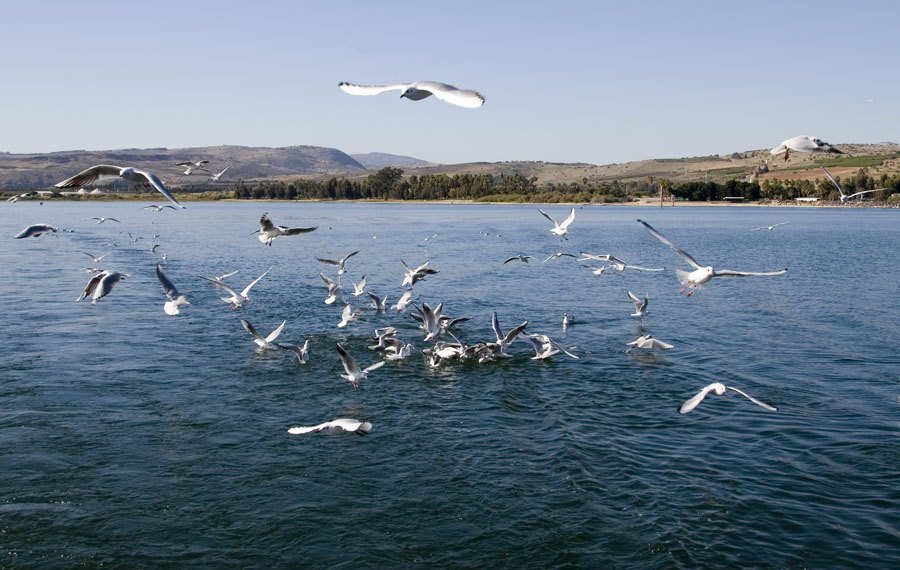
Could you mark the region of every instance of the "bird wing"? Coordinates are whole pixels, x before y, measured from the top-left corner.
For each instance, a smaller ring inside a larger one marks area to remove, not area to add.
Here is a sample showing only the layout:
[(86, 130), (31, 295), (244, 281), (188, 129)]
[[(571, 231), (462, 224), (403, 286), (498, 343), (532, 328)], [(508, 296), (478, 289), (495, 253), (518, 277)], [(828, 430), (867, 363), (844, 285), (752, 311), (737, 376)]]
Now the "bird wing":
[(501, 330), (498, 319), (496, 311), (494, 311), (492, 317), (492, 328), (498, 343), (504, 336)]
[(260, 334), (256, 330), (249, 321), (241, 318), (241, 323), (243, 327), (258, 343), (267, 343), (266, 339)]
[(327, 422), (314, 426), (298, 426), (289, 428), (288, 433), (293, 435), (302, 434), (313, 432), (319, 432), (332, 426), (332, 422)]
[(92, 294), (95, 289), (101, 280), (108, 272), (105, 271), (92, 276), (89, 280), (81, 294), (76, 300), (76, 302), (80, 301)]
[(420, 81), (412, 85), (417, 89), (428, 91), (432, 93), (435, 97), (442, 101), (466, 108), (477, 108), (483, 105), (485, 101), (484, 97), (476, 91), (459, 89), (454, 86), (442, 83), (429, 81)]
[(864, 194), (873, 192), (878, 191), (878, 189), (874, 189), (872, 190), (867, 190), (858, 192), (847, 196), (847, 200), (857, 196)]
[(270, 343), (276, 339), (280, 335), (286, 324), (286, 319), (274, 330), (264, 339), (266, 343)]
[(379, 368), (385, 364), (386, 362), (382, 360), (383, 361), (378, 361), (367, 367), (362, 371), (365, 373), (367, 373), (378, 368)]
[(54, 185), (55, 187), (59, 188), (80, 187), (91, 183), (103, 176), (118, 176), (122, 169), (122, 167), (110, 165), (98, 165), (89, 168), (65, 180)]
[(335, 343), (343, 366), (348, 375), (353, 376), (359, 373), (359, 369), (354, 359), (344, 348), (340, 343)]
[[(331, 278), (330, 278), (323, 273), (320, 273), (320, 276), (326, 284), (330, 290), (337, 285), (336, 284)], [(320, 259), (320, 261), (324, 261), (322, 260)]]
[(726, 386), (726, 388), (742, 395), (754, 403), (767, 410), (772, 411), (777, 411), (777, 408), (765, 403), (758, 400), (746, 393), (736, 388), (730, 386)]
[(271, 269), (271, 267), (258, 277), (251, 282), (242, 290), (241, 295), (242, 297), (246, 297), (252, 287), (264, 277)]
[(412, 84), (406, 83), (402, 83), (379, 86), (361, 85), (353, 84), (345, 82), (341, 82), (339, 85), (339, 89), (344, 92), (353, 95), (368, 96), (380, 94), (387, 91), (393, 91), (395, 90), (404, 91)]
[(710, 384), (702, 389), (696, 394), (681, 405), (679, 409), (679, 413), (685, 414), (690, 412), (698, 405), (702, 402), (705, 397), (713, 388), (716, 384)]
[(341, 261), (344, 263), (350, 258), (358, 254), (359, 252), (359, 250), (355, 251), (354, 251), (344, 257)]
[(274, 225), (271, 221), (267, 214), (268, 213), (264, 213), (260, 219), (259, 223), (260, 227), (259, 232), (268, 232), (274, 229)]
[[(334, 260), (322, 258), (316, 258), (316, 259), (321, 262), (329, 265), (333, 265), (337, 266), (341, 264), (338, 260)], [(324, 275), (323, 278), (325, 278)]]
[(834, 179), (828, 170), (823, 166), (821, 166), (822, 169), (825, 174), (838, 190), (842, 197), (846, 197), (845, 196), (841, 187), (838, 182)]
[(318, 225), (314, 227), (307, 227), (285, 228), (281, 228), (285, 235), (296, 235), (311, 232), (317, 229)]
[(713, 275), (715, 277), (733, 277), (756, 276), (774, 276), (781, 275), (787, 272), (788, 268), (786, 268), (770, 272), (744, 272), (725, 269), (721, 270), (714, 270)]
[(570, 213), (567, 217), (559, 226), (563, 229), (567, 229), (568, 226), (574, 221), (575, 215), (575, 208), (573, 207), (570, 212)]
[(629, 290), (627, 294), (629, 298), (634, 305), (637, 310), (640, 310), (642, 307), (643, 301), (640, 299)]
[(217, 276), (216, 280), (223, 280), (236, 274), (240, 271), (239, 270), (235, 270), (230, 272), (229, 272), (219, 276)]
[(506, 264), (512, 261), (519, 259), (519, 256), (514, 256), (507, 259), (502, 263), (505, 264)]
[(670, 241), (648, 224), (642, 220), (638, 219), (637, 221), (643, 225), (650, 233), (660, 241), (668, 246), (696, 269), (701, 269), (702, 267), (697, 261), (686, 252), (678, 247)]
[(232, 288), (218, 280), (210, 278), (203, 276), (199, 276), (208, 281), (217, 287), (223, 290), (229, 294), (234, 297), (239, 297), (238, 293), (232, 289)]
[(157, 265), (156, 270), (157, 277), (161, 283), (167, 296), (170, 300), (175, 301), (180, 295), (176, 287), (175, 286), (162, 270), (160, 265)]
[(509, 344), (514, 341), (517, 336), (524, 331), (525, 328), (527, 327), (528, 321), (524, 321), (524, 322), (510, 330), (503, 339), (503, 343)]
[(539, 209), (539, 211), (543, 216), (549, 220), (557, 227), (559, 227), (559, 225), (554, 218), (553, 218), (548, 214), (541, 209)]
[(183, 209), (186, 207), (179, 203), (165, 187), (160, 179), (155, 175), (147, 171), (137, 169), (133, 169), (134, 173), (143, 177), (158, 191), (168, 200), (177, 207)]

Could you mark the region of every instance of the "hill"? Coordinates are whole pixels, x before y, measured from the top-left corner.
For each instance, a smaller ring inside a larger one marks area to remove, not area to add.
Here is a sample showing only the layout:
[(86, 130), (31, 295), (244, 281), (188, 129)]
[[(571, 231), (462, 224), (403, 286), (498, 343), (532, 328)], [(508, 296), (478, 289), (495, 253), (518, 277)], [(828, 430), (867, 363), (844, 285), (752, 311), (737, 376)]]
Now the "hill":
[(216, 146), (175, 149), (160, 148), (152, 149), (128, 149), (104, 151), (69, 151), (44, 154), (22, 154), (0, 153), (0, 188), (10, 190), (47, 188), (89, 167), (100, 164), (132, 166), (150, 171), (160, 177), (166, 185), (175, 188), (208, 184), (208, 176), (200, 171), (185, 177), (183, 167), (174, 166), (176, 162), (208, 160), (207, 168), (217, 173), (231, 164), (221, 184), (230, 183), (238, 179), (251, 180), (289, 176), (352, 176), (367, 173), (366, 167), (347, 154), (337, 149), (311, 146), (297, 146), (277, 148), (232, 146)]
[(387, 167), (410, 168), (432, 166), (433, 163), (415, 158), (406, 156), (375, 152), (356, 154), (349, 155), (368, 169), (375, 170)]

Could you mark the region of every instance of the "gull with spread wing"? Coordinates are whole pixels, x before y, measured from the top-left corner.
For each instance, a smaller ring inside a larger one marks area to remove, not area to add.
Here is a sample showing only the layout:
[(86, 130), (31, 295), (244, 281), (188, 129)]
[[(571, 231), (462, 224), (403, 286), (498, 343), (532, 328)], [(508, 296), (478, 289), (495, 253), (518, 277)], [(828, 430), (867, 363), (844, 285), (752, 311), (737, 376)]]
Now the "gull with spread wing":
[(720, 396), (725, 394), (727, 389), (733, 391), (747, 398), (752, 402), (769, 411), (777, 411), (776, 407), (769, 405), (754, 398), (748, 394), (736, 388), (716, 382), (705, 387), (699, 392), (691, 398), (684, 402), (679, 409), (679, 413), (685, 414), (690, 412), (702, 402), (708, 393), (712, 392)]
[(275, 226), (269, 218), (267, 213), (263, 213), (259, 223), (260, 227), (258, 230), (254, 230), (250, 235), (259, 233), (258, 239), (263, 244), (271, 246), (272, 242), (276, 237), (283, 236), (291, 236), (309, 232), (316, 230), (318, 226), (312, 227), (305, 227), (289, 228), (285, 226)]
[(476, 108), (482, 106), (485, 101), (484, 97), (476, 91), (459, 89), (449, 84), (431, 81), (418, 81), (410, 83), (401, 83), (378, 86), (357, 85), (345, 82), (338, 83), (340, 90), (348, 94), (362, 96), (368, 96), (377, 95), (389, 91), (401, 91), (400, 97), (414, 101), (418, 101), (433, 95), (440, 100), (455, 105), (467, 108)]
[(261, 350), (273, 348), (273, 341), (280, 335), (284, 328), (287, 320), (284, 321), (275, 329), (265, 337), (258, 333), (254, 327), (247, 320), (241, 319), (241, 324), (253, 338), (253, 339), (259, 350)]
[(571, 210), (569, 215), (560, 223), (541, 209), (538, 210), (542, 215), (554, 224), (554, 228), (548, 230), (552, 233), (565, 239), (569, 239), (566, 237), (569, 225), (574, 221), (575, 215), (575, 210), (574, 206)]
[(680, 283), (683, 285), (682, 292), (688, 289), (687, 296), (691, 296), (693, 292), (715, 277), (774, 276), (781, 275), (787, 272), (787, 268), (769, 272), (744, 272), (725, 269), (716, 270), (711, 266), (702, 266), (691, 256), (683, 250), (679, 248), (643, 220), (637, 219), (656, 239), (668, 246), (696, 269), (691, 272), (676, 269), (676, 274)]
[(250, 300), (249, 293), (250, 289), (264, 277), (271, 269), (270, 267), (258, 277), (252, 281), (239, 293), (235, 291), (221, 281), (221, 277), (215, 279), (201, 276), (204, 279), (210, 282), (217, 287), (223, 290), (231, 296), (223, 297), (220, 299), (229, 304), (229, 309), (236, 309), (242, 307), (244, 303)]
[(158, 278), (163, 287), (165, 293), (168, 299), (164, 304), (164, 312), (168, 315), (174, 316), (180, 314), (179, 306), (186, 305), (191, 305), (184, 295), (180, 294), (175, 286), (162, 270), (160, 265), (157, 265), (156, 272)]
[(89, 168), (53, 186), (58, 188), (83, 187), (96, 181), (102, 177), (118, 177), (133, 183), (139, 183), (145, 186), (154, 188), (175, 206), (182, 208), (186, 208), (178, 202), (166, 188), (157, 176), (147, 171), (130, 167), (124, 167), (109, 165), (98, 165)]
[(367, 378), (368, 373), (384, 365), (385, 361), (378, 361), (363, 369), (359, 368), (355, 360), (340, 343), (336, 343), (336, 347), (346, 374), (341, 375), (341, 377), (351, 382), (354, 388), (358, 389), (360, 381)]
[(80, 301), (91, 295), (93, 304), (111, 292), (112, 288), (120, 281), (125, 279), (129, 275), (114, 271), (105, 270), (91, 277), (81, 294), (76, 300), (76, 302)]
[(314, 426), (298, 426), (289, 428), (288, 433), (292, 435), (323, 432), (328, 433), (339, 433), (343, 432), (352, 433), (363, 435), (367, 434), (373, 427), (370, 422), (365, 422), (354, 419), (340, 418)]

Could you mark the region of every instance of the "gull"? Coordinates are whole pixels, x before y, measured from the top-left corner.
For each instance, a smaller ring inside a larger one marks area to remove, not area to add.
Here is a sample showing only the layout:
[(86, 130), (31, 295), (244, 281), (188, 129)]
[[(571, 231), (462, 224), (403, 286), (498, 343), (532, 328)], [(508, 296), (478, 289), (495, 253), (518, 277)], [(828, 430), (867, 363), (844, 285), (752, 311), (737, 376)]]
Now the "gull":
[(631, 265), (612, 255), (609, 255), (608, 266), (614, 269), (618, 272), (622, 272), (626, 269), (631, 269), (640, 272), (661, 272), (665, 271), (665, 268), (647, 268), (639, 266)]
[(849, 195), (845, 195), (841, 187), (838, 183), (831, 175), (824, 166), (820, 166), (826, 175), (838, 190), (840, 194), (840, 201), (844, 203), (857, 196), (877, 191), (879, 189), (868, 190), (857, 192), (853, 194)]
[(573, 319), (569, 316), (567, 312), (564, 312), (564, 315), (562, 321), (562, 327), (564, 331), (572, 324), (574, 323), (574, 319)]
[(369, 96), (389, 91), (401, 90), (401, 98), (406, 98), (413, 101), (418, 101), (433, 95), (439, 100), (466, 108), (477, 108), (483, 105), (485, 101), (484, 97), (474, 90), (462, 90), (452, 85), (431, 81), (417, 81), (410, 83), (400, 83), (381, 86), (369, 86), (352, 84), (345, 82), (339, 83), (339, 88), (344, 92), (352, 95)]
[(264, 213), (259, 222), (260, 228), (254, 231), (249, 234), (259, 233), (258, 239), (263, 244), (271, 246), (273, 240), (279, 236), (287, 236), (296, 235), (309, 232), (316, 230), (318, 226), (304, 228), (300, 227), (294, 228), (289, 228), (285, 226), (275, 226), (271, 221), (267, 213)]
[(353, 293), (354, 297), (359, 297), (365, 293), (366, 281), (366, 277), (367, 276), (363, 275), (359, 283), (352, 283), (354, 289)]
[(345, 304), (342, 313), (341, 321), (337, 325), (338, 328), (343, 328), (358, 317), (358, 313), (353, 312), (351, 307), (349, 304)]
[(398, 311), (402, 311), (410, 304), (411, 300), (412, 292), (407, 289), (401, 296), (398, 300), (391, 308)]
[(157, 277), (162, 285), (166, 295), (169, 300), (164, 304), (164, 312), (168, 315), (177, 315), (180, 313), (179, 306), (190, 304), (184, 295), (180, 294), (174, 285), (164, 273), (158, 264), (156, 270)]
[(105, 270), (91, 277), (81, 294), (76, 300), (76, 303), (84, 299), (89, 295), (92, 295), (92, 304), (94, 304), (100, 299), (109, 294), (113, 287), (121, 280), (125, 279), (129, 275), (114, 271)]
[(388, 345), (385, 349), (384, 357), (386, 361), (393, 361), (402, 360), (408, 357), (412, 352), (412, 344), (404, 343), (398, 339), (391, 339)]
[(386, 327), (384, 328), (376, 328), (374, 332), (374, 339), (377, 340), (377, 344), (368, 346), (369, 349), (379, 351), (385, 350), (391, 341), (396, 339), (395, 336), (398, 330), (394, 327)]
[(527, 263), (533, 258), (532, 256), (524, 255), (517, 255), (506, 259), (502, 264), (506, 264), (512, 261), (518, 260)]
[(340, 343), (336, 343), (336, 347), (346, 374), (342, 374), (341, 377), (351, 382), (354, 388), (358, 390), (360, 381), (367, 378), (367, 374), (371, 371), (381, 367), (385, 364), (384, 360), (376, 362), (369, 366), (361, 370), (354, 359), (345, 349)]
[(386, 310), (387, 294), (382, 298), (380, 298), (372, 292), (367, 292), (367, 294), (372, 301), (372, 308), (379, 312), (383, 312)]
[(691, 296), (693, 292), (715, 277), (773, 276), (781, 275), (787, 272), (787, 268), (769, 272), (743, 272), (724, 269), (715, 271), (712, 266), (702, 266), (687, 253), (676, 246), (647, 223), (639, 219), (637, 221), (650, 231), (653, 236), (673, 250), (696, 269), (691, 272), (676, 269), (676, 275), (683, 286), (682, 292), (686, 289), (690, 289), (686, 296)]
[(574, 359), (579, 359), (579, 356), (573, 354), (551, 339), (549, 336), (541, 334), (534, 334), (530, 335), (525, 335), (533, 344), (536, 353), (532, 360), (542, 360), (547, 359), (561, 352), (562, 353)]
[(151, 186), (161, 193), (166, 199), (179, 208), (184, 208), (169, 192), (158, 177), (149, 172), (131, 167), (122, 167), (110, 165), (98, 165), (89, 168), (55, 185), (58, 188), (81, 187), (95, 182), (100, 177), (117, 176), (133, 183), (139, 183), (146, 186)]
[(289, 428), (288, 433), (294, 435), (309, 433), (316, 433), (320, 432), (333, 433), (346, 432), (361, 435), (367, 434), (372, 428), (371, 422), (364, 422), (354, 419), (344, 418), (340, 418), (314, 426), (297, 426)]
[(341, 286), (323, 273), (320, 273), (320, 276), (326, 284), (328, 288), (328, 295), (325, 300), (325, 304), (330, 305), (334, 303), (337, 299), (338, 294), (341, 294), (342, 290)]
[(226, 167), (221, 171), (217, 173), (212, 174), (209, 178), (210, 181), (219, 181), (222, 176), (229, 169), (234, 165), (230, 165)]
[(785, 221), (787, 222), (782, 222), (778, 223), (768, 226), (757, 227), (750, 230), (750, 231), (767, 230), (771, 231), (775, 228), (779, 226), (784, 225), (789, 223), (789, 221)]
[(20, 231), (15, 237), (15, 239), (21, 239), (31, 237), (38, 237), (47, 232), (57, 232), (59, 228), (56, 228), (51, 225), (42, 223), (40, 224), (34, 224), (27, 227)]
[(424, 280), (427, 275), (439, 273), (438, 271), (427, 267), (430, 262), (427, 261), (414, 269), (412, 268), (401, 259), (401, 262), (404, 266), (406, 274), (400, 286), (407, 286), (405, 285), (414, 286), (419, 281)]
[(184, 175), (190, 175), (195, 169), (211, 172), (202, 165), (210, 163), (208, 160), (201, 160), (195, 162), (187, 161), (175, 163), (176, 166), (181, 166), (185, 167)]
[(98, 263), (105, 257), (109, 255), (109, 253), (98, 256), (95, 256), (89, 253), (83, 252), (82, 251), (83, 254), (88, 256), (92, 259), (94, 263)]
[(259, 350), (271, 348), (273, 342), (281, 333), (286, 324), (286, 320), (284, 321), (275, 329), (265, 337), (259, 334), (253, 326), (246, 319), (241, 319), (241, 324), (253, 338)]
[(842, 152), (829, 144), (813, 136), (798, 136), (785, 140), (776, 147), (770, 150), (770, 154), (775, 155), (784, 153), (784, 160), (787, 161), (791, 150), (806, 153), (833, 153), (842, 154)]
[(36, 192), (32, 191), (33, 192), (27, 192), (20, 194), (14, 195), (6, 200), (9, 202), (14, 203), (21, 199), (24, 199), (32, 197), (36, 195)]
[(542, 264), (547, 262), (553, 260), (559, 259), (560, 257), (565, 256), (569, 257), (576, 258), (576, 256), (572, 254), (563, 252), (558, 252), (553, 254), (552, 254), (545, 259), (542, 263)]
[(517, 339), (527, 326), (528, 322), (527, 320), (509, 331), (504, 335), (500, 327), (496, 311), (492, 313), (492, 327), (496, 337), (496, 343), (487, 343), (493, 352), (495, 356), (510, 357), (505, 351), (511, 343)]
[(568, 226), (574, 221), (575, 215), (575, 208), (573, 207), (567, 217), (562, 223), (558, 223), (555, 219), (539, 208), (540, 213), (554, 224), (554, 228), (549, 231), (556, 235), (568, 239), (565, 237), (568, 232)]
[(296, 355), (298, 364), (306, 364), (309, 360), (309, 341), (307, 338), (302, 346), (286, 343), (275, 343), (277, 347), (292, 352)]
[(343, 275), (345, 272), (345, 265), (348, 259), (355, 255), (359, 253), (359, 251), (354, 251), (339, 260), (325, 259), (316, 257), (316, 259), (321, 262), (330, 265), (339, 266), (338, 275)]
[(223, 290), (231, 296), (229, 297), (221, 297), (223, 301), (229, 304), (229, 308), (233, 310), (242, 307), (244, 303), (250, 300), (248, 295), (251, 288), (265, 276), (271, 269), (271, 267), (258, 277), (252, 281), (239, 293), (236, 292), (231, 288), (223, 283), (222, 281), (211, 278), (200, 276), (204, 279), (212, 283), (217, 287)]
[(634, 305), (635, 309), (635, 313), (629, 315), (636, 318), (641, 319), (646, 315), (648, 311), (647, 307), (648, 307), (649, 300), (646, 294), (644, 296), (643, 301), (635, 295), (629, 290), (627, 293), (629, 298)]
[(625, 351), (629, 352), (635, 348), (649, 350), (668, 350), (673, 348), (673, 345), (654, 338), (649, 335), (642, 335), (634, 341), (627, 343), (630, 348)]
[(121, 223), (118, 219), (110, 217), (93, 217), (90, 219), (97, 220), (97, 224), (101, 224), (106, 222), (107, 221), (112, 221), (116, 222)]
[(701, 403), (706, 396), (711, 391), (720, 396), (725, 394), (727, 389), (742, 395), (752, 402), (769, 411), (777, 411), (777, 408), (756, 399), (744, 392), (736, 388), (716, 382), (705, 387), (699, 392), (680, 406), (679, 413), (685, 414), (691, 412), (695, 407)]
[(438, 304), (433, 310), (427, 303), (422, 302), (422, 308), (416, 307), (419, 312), (419, 315), (413, 315), (415, 319), (421, 323), (420, 328), (426, 332), (425, 341), (429, 341), (433, 339), (441, 333), (440, 319), (443, 306), (443, 303)]
[(239, 270), (235, 270), (230, 272), (229, 272), (222, 275), (216, 276), (209, 278), (204, 278), (214, 282), (222, 283), (227, 278), (233, 276), (239, 272)]
[(141, 209), (151, 209), (155, 212), (159, 212), (166, 208), (176, 210), (178, 209), (173, 206), (168, 204), (163, 206), (153, 204), (145, 206)]

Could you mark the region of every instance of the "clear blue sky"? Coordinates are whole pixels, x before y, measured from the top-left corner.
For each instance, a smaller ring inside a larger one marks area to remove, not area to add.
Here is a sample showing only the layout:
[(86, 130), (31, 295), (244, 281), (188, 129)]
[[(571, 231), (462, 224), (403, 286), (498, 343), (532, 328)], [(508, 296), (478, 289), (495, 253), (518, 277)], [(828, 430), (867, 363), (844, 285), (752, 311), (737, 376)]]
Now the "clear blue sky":
[[(146, 2), (48, 1), (9, 2), (3, 8), (3, 87), (0, 91), (0, 151), (14, 152), (221, 145), (276, 146), (307, 145), (335, 147), (349, 153), (381, 151), (445, 163), (512, 160), (607, 163), (653, 158), (714, 154), (769, 147), (798, 134), (811, 134), (833, 143), (872, 143), (900, 139), (900, 42), (897, 31), (900, 3), (893, 1), (621, 2), (358, 1)], [(400, 100), (397, 92), (358, 98), (338, 91), (338, 82), (381, 84), (422, 79), (441, 81), (482, 92), (487, 104), (476, 110), (458, 108), (430, 98), (419, 102)]]

